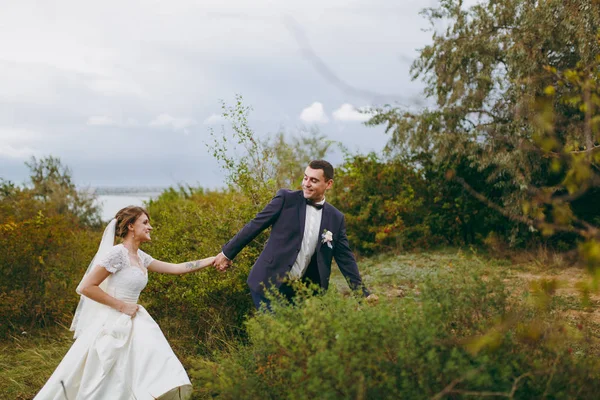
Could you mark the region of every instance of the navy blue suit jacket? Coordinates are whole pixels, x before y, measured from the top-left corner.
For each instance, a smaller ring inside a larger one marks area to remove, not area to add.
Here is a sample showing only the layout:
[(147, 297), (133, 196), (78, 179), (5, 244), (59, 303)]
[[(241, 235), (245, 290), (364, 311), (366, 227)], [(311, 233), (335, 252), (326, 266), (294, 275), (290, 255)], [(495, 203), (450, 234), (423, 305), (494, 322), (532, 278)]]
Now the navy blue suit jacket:
[[(230, 259), (234, 259), (240, 251), (261, 232), (270, 226), (272, 227), (269, 239), (251, 271), (247, 281), (250, 288), (255, 292), (262, 293), (264, 287), (272, 285), (278, 288), (291, 269), (299, 253), (304, 234), (306, 211), (307, 205), (302, 191), (293, 191), (281, 189), (264, 209), (257, 214), (255, 218), (245, 225), (222, 249), (225, 256)], [(326, 202), (322, 210), (322, 218), (319, 230), (319, 239), (315, 252), (321, 288), (327, 290), (329, 283), (332, 259), (334, 258), (342, 273), (353, 290), (361, 290), (366, 297), (369, 293), (362, 282), (354, 256), (349, 247), (346, 231), (344, 215), (330, 204)], [(325, 229), (333, 233), (332, 248), (322, 242), (321, 235)]]

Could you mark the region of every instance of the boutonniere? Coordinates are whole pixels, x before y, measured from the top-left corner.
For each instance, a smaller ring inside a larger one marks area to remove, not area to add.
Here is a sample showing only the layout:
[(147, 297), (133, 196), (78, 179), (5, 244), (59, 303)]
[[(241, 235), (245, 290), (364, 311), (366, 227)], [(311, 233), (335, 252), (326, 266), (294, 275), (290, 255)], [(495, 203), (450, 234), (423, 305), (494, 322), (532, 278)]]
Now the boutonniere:
[(332, 248), (333, 234), (332, 232), (327, 230), (325, 228), (321, 236), (322, 238), (322, 242), (323, 244), (327, 244), (329, 248)]

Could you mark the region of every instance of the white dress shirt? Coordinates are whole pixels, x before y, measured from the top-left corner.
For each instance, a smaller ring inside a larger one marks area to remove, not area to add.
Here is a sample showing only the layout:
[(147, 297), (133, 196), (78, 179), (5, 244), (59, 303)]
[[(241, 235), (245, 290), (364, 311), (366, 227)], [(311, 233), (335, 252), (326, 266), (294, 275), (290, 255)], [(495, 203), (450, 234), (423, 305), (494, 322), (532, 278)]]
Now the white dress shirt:
[[(319, 238), (319, 232), (322, 216), (322, 209), (318, 210), (314, 207), (306, 205), (306, 210), (304, 234), (300, 250), (296, 260), (289, 273), (290, 279), (300, 279), (304, 274), (316, 249)], [(321, 205), (325, 203), (325, 198), (321, 202), (315, 203)]]

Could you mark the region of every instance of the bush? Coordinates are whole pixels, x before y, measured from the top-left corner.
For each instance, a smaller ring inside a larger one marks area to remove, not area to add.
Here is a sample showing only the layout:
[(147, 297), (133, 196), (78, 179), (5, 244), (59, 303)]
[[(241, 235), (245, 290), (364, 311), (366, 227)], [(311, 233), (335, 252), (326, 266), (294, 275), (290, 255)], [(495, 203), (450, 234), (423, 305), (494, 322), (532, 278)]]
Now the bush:
[(19, 220), (9, 219), (0, 226), (0, 335), (4, 336), (10, 331), (23, 331), (59, 323), (69, 325), (79, 298), (74, 290), (89, 264), (97, 247), (98, 233), (84, 227), (79, 226), (74, 218), (66, 215), (45, 216), (43, 209), (36, 214)]
[(381, 160), (372, 152), (366, 156), (357, 155), (347, 160), (336, 172), (335, 183), (331, 195), (331, 202), (345, 214), (349, 242), (358, 253), (368, 255), (380, 252), (413, 247), (426, 242), (422, 239), (429, 238), (429, 231), (423, 223), (423, 208), (425, 181), (421, 178), (408, 166), (400, 160), (386, 161)]
[(527, 342), (518, 328), (502, 330), (500, 320), (508, 309), (501, 280), (485, 281), (467, 271), (453, 271), (429, 278), (419, 299), (388, 302), (373, 307), (365, 305), (351, 297), (345, 298), (333, 291), (318, 297), (303, 296), (294, 307), (275, 302), (273, 313), (259, 314), (247, 322), (249, 343), (219, 354), (215, 360), (198, 359), (191, 374), (202, 387), (201, 395), (229, 399), (275, 398), (279, 399), (402, 398), (454, 398), (461, 393), (484, 396), (482, 392), (499, 392), (508, 397), (514, 386), (515, 398), (539, 398), (547, 395), (556, 398), (592, 398), (600, 388), (597, 373), (598, 362), (591, 358), (578, 358), (565, 351), (551, 351), (543, 339)]
[[(148, 208), (155, 229), (153, 244), (148, 244), (148, 252), (155, 258), (171, 262), (181, 262), (219, 254), (222, 246), (232, 237), (265, 206), (278, 189), (277, 183), (294, 183), (303, 171), (292, 171), (312, 154), (324, 155), (331, 144), (315, 133), (310, 137), (294, 138), (293, 143), (306, 145), (306, 151), (295, 151), (282, 134), (273, 139), (258, 140), (249, 125), (248, 118), (251, 107), (244, 106), (240, 95), (233, 106), (222, 104), (224, 117), (230, 122), (231, 132), (211, 133), (213, 143), (208, 146), (213, 155), (224, 171), (229, 188), (224, 191), (211, 192), (189, 187), (170, 188), (156, 200), (149, 203)], [(166, 334), (176, 336), (179, 341), (172, 343), (188, 352), (193, 343), (201, 354), (245, 339), (244, 319), (253, 306), (246, 281), (250, 269), (262, 250), (268, 236), (266, 231), (248, 245), (235, 259), (235, 267), (223, 274), (211, 269), (183, 277), (153, 276), (142, 297)]]
[(68, 169), (64, 168), (57, 159), (49, 158), (27, 164), (32, 168), (32, 187), (19, 187), (0, 178), (0, 338), (15, 330), (19, 332), (55, 324), (70, 325), (74, 310), (79, 300), (75, 288), (89, 264), (98, 245), (101, 234), (95, 226), (100, 217), (88, 197), (79, 195), (71, 181)]
[[(194, 345), (199, 346), (195, 349), (203, 353), (224, 346), (226, 342), (245, 337), (243, 322), (246, 315), (253, 307), (246, 281), (251, 266), (258, 256), (266, 239), (263, 234), (250, 244), (235, 260), (235, 266), (223, 274), (212, 268), (186, 276), (153, 275), (141, 298), (166, 334), (177, 337), (179, 343), (174, 343), (189, 349)], [(248, 198), (233, 192), (205, 192), (200, 189), (180, 190), (167, 190), (156, 200), (149, 203), (148, 208), (154, 228), (153, 241), (145, 248), (154, 258), (170, 262), (181, 262), (203, 258), (218, 254), (222, 246), (249, 220), (253, 217), (256, 210)]]

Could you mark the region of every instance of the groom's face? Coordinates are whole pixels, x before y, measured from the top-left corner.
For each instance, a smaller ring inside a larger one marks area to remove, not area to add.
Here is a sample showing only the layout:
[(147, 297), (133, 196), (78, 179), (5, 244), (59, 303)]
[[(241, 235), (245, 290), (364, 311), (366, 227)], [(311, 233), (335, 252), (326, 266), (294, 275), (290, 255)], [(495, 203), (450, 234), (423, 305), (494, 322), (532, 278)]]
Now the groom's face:
[(313, 169), (307, 166), (305, 173), (302, 185), (303, 190), (303, 194), (306, 199), (310, 199), (316, 202), (322, 201), (326, 190), (330, 188), (333, 184), (333, 180), (326, 180), (323, 169)]

